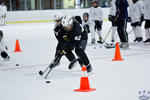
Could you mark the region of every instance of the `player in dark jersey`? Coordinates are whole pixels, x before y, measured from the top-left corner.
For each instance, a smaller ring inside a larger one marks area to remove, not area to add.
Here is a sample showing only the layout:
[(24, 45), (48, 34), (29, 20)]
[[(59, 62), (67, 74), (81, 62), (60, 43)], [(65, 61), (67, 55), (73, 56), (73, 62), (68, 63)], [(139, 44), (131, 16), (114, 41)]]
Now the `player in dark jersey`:
[(74, 19), (74, 18), (70, 16), (66, 16), (62, 18), (62, 24), (64, 31), (64, 32), (67, 36), (68, 44), (69, 47), (73, 47), (75, 48), (75, 52), (81, 61), (87, 68), (87, 72), (91, 72), (92, 70), (92, 68), (89, 60), (85, 52), (84, 52), (87, 42), (87, 32), (85, 31), (84, 30), (81, 24), (75, 20)]

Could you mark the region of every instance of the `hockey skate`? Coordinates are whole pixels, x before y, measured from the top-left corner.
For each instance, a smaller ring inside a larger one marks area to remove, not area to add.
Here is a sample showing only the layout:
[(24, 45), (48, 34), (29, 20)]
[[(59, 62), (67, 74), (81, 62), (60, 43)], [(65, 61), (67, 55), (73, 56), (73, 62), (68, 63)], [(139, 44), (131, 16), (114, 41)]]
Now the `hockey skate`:
[(148, 39), (143, 42), (145, 43), (150, 43), (150, 39)]
[(134, 42), (138, 42), (138, 38), (136, 38), (135, 37)]
[(68, 69), (71, 70), (73, 67), (74, 69), (74, 65), (75, 66), (77, 61), (79, 60), (75, 59), (72, 61), (71, 62), (69, 65)]
[(91, 44), (94, 44), (95, 43), (95, 39), (92, 39), (91, 42)]
[(120, 48), (124, 49), (126, 49), (124, 50), (129, 49), (129, 45), (126, 41), (125, 43), (121, 43)]
[(138, 39), (138, 42), (142, 42), (143, 40), (142, 36), (141, 38), (140, 36)]
[(102, 40), (101, 36), (97, 42), (101, 44), (103, 43)]
[(92, 71), (92, 69), (91, 64), (88, 64), (86, 68), (87, 69), (87, 73), (93, 72)]

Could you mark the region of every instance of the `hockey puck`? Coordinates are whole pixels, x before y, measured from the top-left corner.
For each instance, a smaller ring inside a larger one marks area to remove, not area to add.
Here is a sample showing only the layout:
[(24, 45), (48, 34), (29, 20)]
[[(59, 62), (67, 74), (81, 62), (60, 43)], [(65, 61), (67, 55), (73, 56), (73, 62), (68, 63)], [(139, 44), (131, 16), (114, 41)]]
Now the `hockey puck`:
[(16, 64), (16, 66), (19, 66), (19, 64)]
[(96, 49), (96, 47), (93, 48)]
[(49, 81), (49, 80), (45, 82), (47, 83), (52, 83)]

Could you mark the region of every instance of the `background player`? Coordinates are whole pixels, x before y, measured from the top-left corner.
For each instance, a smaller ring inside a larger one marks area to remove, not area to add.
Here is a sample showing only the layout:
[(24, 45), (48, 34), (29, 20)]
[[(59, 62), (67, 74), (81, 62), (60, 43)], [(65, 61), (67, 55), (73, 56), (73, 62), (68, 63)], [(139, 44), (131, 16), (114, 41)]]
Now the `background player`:
[(133, 29), (134, 35), (135, 33), (135, 38), (134, 42), (139, 42), (143, 41), (143, 38), (141, 25), (143, 20), (144, 20), (143, 9), (143, 2), (138, 0), (132, 0), (131, 5), (130, 3), (129, 9), (131, 20), (131, 25)]
[(6, 20), (7, 8), (4, 4), (3, 2), (0, 6), (0, 17), (1, 25), (6, 25)]
[(116, 0), (112, 0), (111, 3), (110, 11), (109, 20), (110, 21), (112, 22), (112, 29), (111, 42), (114, 43), (115, 41), (115, 34), (117, 30), (117, 26), (115, 22), (113, 21), (115, 17), (116, 13), (116, 5), (115, 4)]
[(95, 33), (97, 33), (99, 38), (100, 39), (96, 42), (100, 43), (104, 43), (102, 41), (101, 33), (103, 20), (103, 14), (102, 9), (99, 5), (99, 2), (97, 0), (93, 0), (92, 3), (93, 7), (90, 8), (89, 17), (90, 17), (90, 21), (91, 25), (90, 24), (91, 38), (91, 43), (94, 44), (95, 42)]
[(10, 57), (7, 52), (8, 49), (4, 41), (3, 36), (3, 32), (4, 31), (0, 30), (0, 52), (1, 56), (4, 60), (5, 61), (9, 61), (10, 59)]
[(150, 43), (150, 1), (148, 0), (143, 0), (144, 2), (144, 12), (145, 26), (146, 40), (145, 39), (144, 43)]

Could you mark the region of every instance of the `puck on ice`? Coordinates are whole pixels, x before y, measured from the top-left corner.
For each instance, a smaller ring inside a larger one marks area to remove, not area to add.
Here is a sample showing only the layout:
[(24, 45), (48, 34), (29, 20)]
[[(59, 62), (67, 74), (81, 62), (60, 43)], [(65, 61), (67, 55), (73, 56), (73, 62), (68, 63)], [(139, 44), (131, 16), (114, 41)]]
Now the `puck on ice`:
[(47, 82), (46, 80), (46, 83), (50, 83), (49, 79)]
[(16, 64), (16, 66), (19, 66), (19, 64)]

